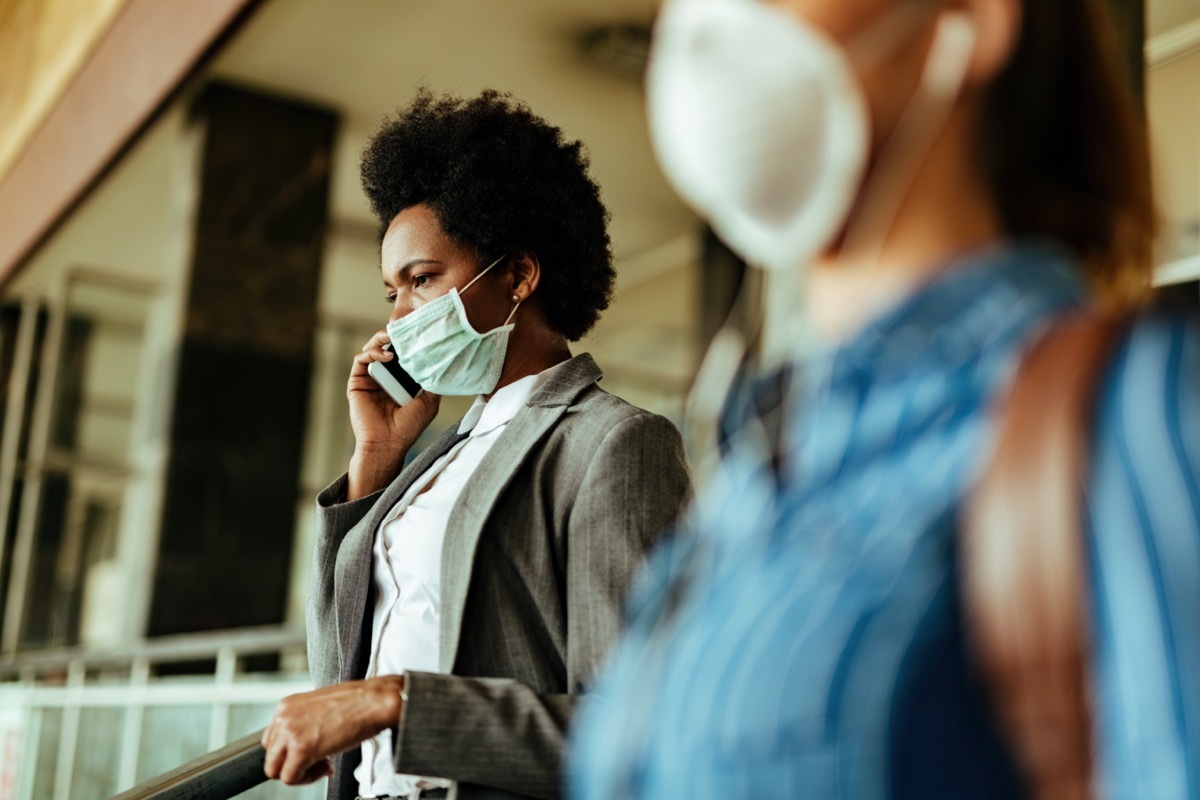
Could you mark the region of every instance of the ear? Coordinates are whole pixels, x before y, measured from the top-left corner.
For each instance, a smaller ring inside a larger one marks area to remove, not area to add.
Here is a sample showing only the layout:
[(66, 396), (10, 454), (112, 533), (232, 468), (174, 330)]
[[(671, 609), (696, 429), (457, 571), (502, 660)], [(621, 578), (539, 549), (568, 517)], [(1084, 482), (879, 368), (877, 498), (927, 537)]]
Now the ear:
[(514, 251), (509, 260), (511, 272), (511, 294), (519, 298), (518, 302), (526, 302), (538, 287), (540, 280), (540, 263), (535, 253), (528, 250), (522, 249)]
[[(972, 88), (984, 87), (992, 83), (1008, 64), (1020, 39), (1023, 27), (1023, 13), (1022, 0), (962, 0), (961, 5), (971, 16), (976, 29), (976, 41), (966, 77), (966, 86)], [(1036, 3), (1046, 0), (1031, 0)]]

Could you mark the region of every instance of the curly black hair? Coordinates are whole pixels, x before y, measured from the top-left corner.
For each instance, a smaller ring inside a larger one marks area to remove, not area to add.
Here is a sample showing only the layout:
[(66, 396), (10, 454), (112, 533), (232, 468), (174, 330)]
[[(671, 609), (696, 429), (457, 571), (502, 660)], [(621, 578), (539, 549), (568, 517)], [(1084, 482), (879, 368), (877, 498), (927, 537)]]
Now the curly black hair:
[(487, 89), (471, 100), (435, 94), (423, 86), (409, 105), (387, 119), (362, 152), (361, 184), (384, 231), (399, 212), (422, 203), (434, 210), (445, 233), (460, 245), (474, 249), (484, 260), (525, 248), (536, 255), (542, 268), (539, 292), (551, 326), (572, 342), (587, 333), (610, 302), (615, 277), (608, 231), (609, 213), (600, 199), (599, 187), (588, 175), (589, 160), (581, 141), (567, 141), (559, 128), (551, 125), (510, 94)]

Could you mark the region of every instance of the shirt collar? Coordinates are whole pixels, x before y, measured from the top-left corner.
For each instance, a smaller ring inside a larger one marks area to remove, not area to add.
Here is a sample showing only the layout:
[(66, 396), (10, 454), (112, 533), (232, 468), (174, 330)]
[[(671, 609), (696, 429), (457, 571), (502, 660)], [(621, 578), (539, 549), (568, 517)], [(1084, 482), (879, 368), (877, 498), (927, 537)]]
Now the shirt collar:
[(569, 360), (555, 365), (539, 373), (522, 378), (494, 392), (490, 400), (485, 400), (482, 395), (478, 396), (459, 424), (458, 429), (459, 434), (468, 433), (472, 436), (480, 436), (491, 432), (511, 421), (527, 402), (532, 394), (552, 377), (556, 371)]

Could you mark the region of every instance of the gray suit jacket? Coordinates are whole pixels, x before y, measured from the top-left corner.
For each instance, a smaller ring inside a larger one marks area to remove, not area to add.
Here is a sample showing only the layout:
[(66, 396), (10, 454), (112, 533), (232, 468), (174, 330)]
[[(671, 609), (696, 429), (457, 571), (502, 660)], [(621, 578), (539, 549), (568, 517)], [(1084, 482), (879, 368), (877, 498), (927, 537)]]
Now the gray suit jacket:
[[(443, 551), (439, 673), (407, 673), (408, 696), (396, 739), (395, 761), (398, 772), (453, 779), (456, 798), (556, 797), (561, 793), (561, 755), (571, 710), (616, 637), (629, 580), (648, 549), (681, 512), (690, 495), (690, 481), (679, 434), (670, 422), (607, 394), (596, 385), (602, 373), (586, 353), (572, 359), (533, 394), (477, 468), (451, 514)], [(381, 520), (418, 476), (450, 448), (455, 428), (430, 446), (382, 492), (345, 503), (345, 475), (319, 494), (317, 540), (308, 613), (309, 667), (318, 686), (361, 678), (367, 666), (372, 605), (372, 544)], [(357, 748), (337, 758), (328, 793), (333, 800), (353, 799), (358, 789), (352, 775), (361, 755)]]

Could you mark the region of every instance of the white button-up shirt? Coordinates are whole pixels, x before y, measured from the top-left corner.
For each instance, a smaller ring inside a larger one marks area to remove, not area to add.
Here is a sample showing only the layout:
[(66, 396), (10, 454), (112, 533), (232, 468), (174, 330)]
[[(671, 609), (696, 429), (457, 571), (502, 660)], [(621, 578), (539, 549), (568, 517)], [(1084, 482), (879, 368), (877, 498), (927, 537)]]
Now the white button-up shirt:
[[(459, 432), (470, 434), (430, 466), (410, 487), (380, 524), (373, 547), (373, 575), (375, 594), (370, 657), (366, 677), (401, 673), (406, 670), (437, 672), (439, 667), (440, 576), (443, 544), (449, 519), (460, 493), (490, 449), (535, 390), (545, 382), (557, 366), (502, 387), (487, 401), (477, 398), (459, 425)], [(355, 773), (361, 796), (406, 796), (420, 789), (450, 786), (447, 780), (399, 774), (394, 770), (392, 733), (389, 729), (362, 744), (362, 761)]]

